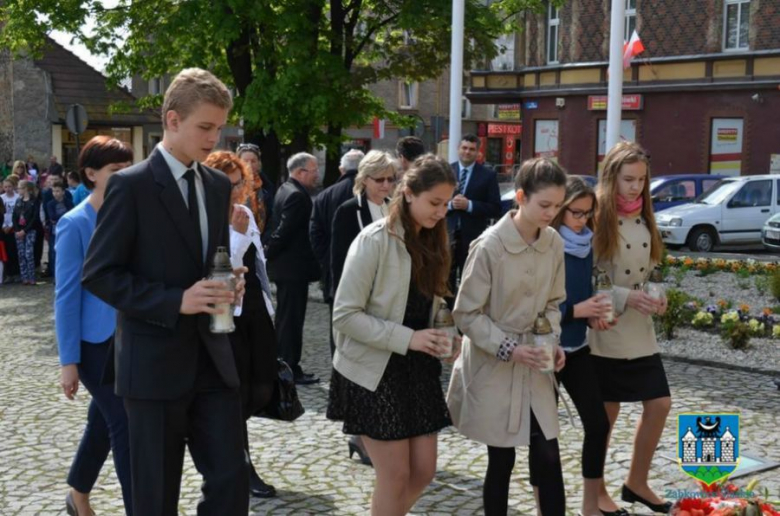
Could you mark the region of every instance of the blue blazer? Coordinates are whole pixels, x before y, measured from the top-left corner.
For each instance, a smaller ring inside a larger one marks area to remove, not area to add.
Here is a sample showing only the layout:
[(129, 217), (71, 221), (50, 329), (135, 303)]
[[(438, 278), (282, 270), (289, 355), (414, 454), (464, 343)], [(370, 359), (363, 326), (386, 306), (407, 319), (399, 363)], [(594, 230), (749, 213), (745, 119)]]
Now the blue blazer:
[(56, 282), (54, 308), (55, 312), (55, 326), (61, 365), (76, 364), (80, 363), (80, 347), (82, 341), (94, 344), (102, 343), (114, 334), (116, 323), (116, 313), (114, 309), (83, 288), (81, 282), (83, 265), (89, 244), (96, 225), (97, 214), (89, 203), (82, 203), (58, 219), (55, 246), (58, 259), (55, 263)]
[[(496, 173), (491, 169), (479, 163), (475, 163), (463, 195), (472, 202), (472, 209), (470, 213), (464, 210), (451, 210), (447, 215), (448, 228), (452, 233), (456, 228), (460, 219), (461, 238), (468, 244), (479, 236), (488, 226), (490, 219), (497, 219), (501, 216), (500, 195)], [(459, 162), (450, 164), (457, 180), (459, 174)]]

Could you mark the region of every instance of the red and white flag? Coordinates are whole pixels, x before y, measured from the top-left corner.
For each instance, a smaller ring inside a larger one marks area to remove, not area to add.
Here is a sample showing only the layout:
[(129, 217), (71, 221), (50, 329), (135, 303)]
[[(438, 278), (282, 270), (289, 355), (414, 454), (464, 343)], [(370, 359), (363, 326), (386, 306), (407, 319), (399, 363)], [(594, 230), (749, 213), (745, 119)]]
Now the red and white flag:
[(625, 69), (629, 68), (633, 58), (643, 52), (645, 48), (636, 30), (634, 30), (630, 40), (624, 44), (623, 55), (623, 68)]
[(385, 119), (379, 119), (378, 117), (374, 117), (373, 122), (373, 139), (384, 139), (385, 135)]

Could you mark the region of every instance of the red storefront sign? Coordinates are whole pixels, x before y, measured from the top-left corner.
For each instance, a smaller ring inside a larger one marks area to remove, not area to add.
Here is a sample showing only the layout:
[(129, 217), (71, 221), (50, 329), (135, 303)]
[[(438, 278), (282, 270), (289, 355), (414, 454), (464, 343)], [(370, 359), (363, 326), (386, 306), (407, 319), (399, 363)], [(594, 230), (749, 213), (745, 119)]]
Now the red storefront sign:
[[(634, 95), (622, 95), (622, 110), (639, 110), (643, 109), (643, 96), (639, 94)], [(606, 110), (607, 108), (608, 96), (604, 95), (590, 95), (588, 98), (588, 110)]]
[(510, 135), (521, 136), (522, 132), (522, 124), (511, 124), (489, 123), (488, 126), (488, 136), (499, 136)]

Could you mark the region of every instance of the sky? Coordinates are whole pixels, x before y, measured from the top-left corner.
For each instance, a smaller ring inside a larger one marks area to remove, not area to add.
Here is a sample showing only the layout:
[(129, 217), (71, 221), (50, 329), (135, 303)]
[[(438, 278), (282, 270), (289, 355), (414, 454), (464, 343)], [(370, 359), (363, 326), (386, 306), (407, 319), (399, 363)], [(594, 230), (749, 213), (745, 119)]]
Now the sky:
[[(104, 70), (108, 60), (105, 56), (99, 56), (91, 54), (83, 44), (71, 44), (72, 35), (59, 31), (53, 31), (50, 35), (53, 39), (75, 54), (81, 59), (100, 72)], [(112, 8), (119, 4), (121, 0), (104, 0), (101, 2), (105, 8)], [(94, 25), (94, 20), (88, 19), (83, 28), (90, 33)]]

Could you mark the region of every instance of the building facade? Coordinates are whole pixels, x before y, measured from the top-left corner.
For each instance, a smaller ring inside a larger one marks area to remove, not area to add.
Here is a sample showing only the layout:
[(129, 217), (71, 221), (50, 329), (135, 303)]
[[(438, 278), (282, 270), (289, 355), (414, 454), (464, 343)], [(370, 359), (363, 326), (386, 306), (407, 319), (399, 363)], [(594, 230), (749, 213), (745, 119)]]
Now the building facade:
[(69, 131), (66, 125), (66, 116), (70, 105), (79, 104), (85, 108), (88, 119), (86, 130), (78, 136), (78, 142), (81, 147), (95, 135), (111, 135), (133, 146), (136, 160), (142, 159), (142, 126), (160, 119), (152, 114), (133, 107), (135, 99), (123, 88), (109, 88), (104, 76), (53, 40), (49, 40), (41, 58), (13, 58), (9, 52), (0, 50), (0, 91), (5, 92), (0, 97), (0, 159), (4, 162), (11, 160), (25, 160), (30, 156), (44, 168), (48, 165), (50, 156), (56, 156), (67, 170), (75, 170), (78, 157), (77, 136)]
[[(636, 29), (646, 49), (623, 73), (623, 104), (621, 138), (640, 142), (651, 155), (653, 175), (688, 173), (749, 174), (780, 173), (773, 164), (780, 164), (780, 4), (777, 0), (704, 0), (693, 2), (678, 0), (621, 0), (626, 2), (625, 39)], [(517, 142), (522, 159), (544, 155), (556, 159), (573, 174), (595, 174), (605, 153), (607, 76), (611, 1), (607, 0), (570, 0), (561, 9), (549, 5), (546, 14), (528, 14), (520, 21), (523, 29), (516, 38), (512, 71), (493, 66), (486, 70), (471, 70), (467, 98), (474, 103), (519, 107), (522, 128)]]

